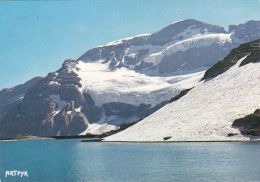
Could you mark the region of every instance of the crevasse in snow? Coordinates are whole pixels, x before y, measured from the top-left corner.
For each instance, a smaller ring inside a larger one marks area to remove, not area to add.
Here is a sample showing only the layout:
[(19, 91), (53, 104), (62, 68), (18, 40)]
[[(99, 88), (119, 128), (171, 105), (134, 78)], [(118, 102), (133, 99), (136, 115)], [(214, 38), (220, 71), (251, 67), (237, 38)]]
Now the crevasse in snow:
[(164, 101), (168, 100), (172, 97), (179, 93), (181, 90), (189, 88), (195, 85), (202, 77), (205, 71), (183, 75), (172, 76), (166, 77), (152, 77), (130, 70), (126, 68), (119, 68), (115, 70), (109, 70), (106, 64), (96, 62), (92, 63), (85, 63), (80, 61), (78, 65), (78, 71), (74, 71), (80, 76), (83, 90), (87, 92), (92, 96), (94, 101), (97, 106), (100, 106), (105, 103), (114, 102), (119, 102), (126, 103), (134, 105), (139, 105), (143, 103), (148, 104), (154, 106)]

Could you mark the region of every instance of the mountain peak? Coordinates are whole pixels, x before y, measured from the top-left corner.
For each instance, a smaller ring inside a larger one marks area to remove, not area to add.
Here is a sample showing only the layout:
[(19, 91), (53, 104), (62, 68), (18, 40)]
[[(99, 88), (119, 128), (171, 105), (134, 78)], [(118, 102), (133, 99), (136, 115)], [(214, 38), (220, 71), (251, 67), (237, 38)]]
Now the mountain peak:
[(188, 19), (184, 20), (178, 21), (169, 25), (157, 32), (151, 35), (151, 39), (153, 44), (162, 45), (168, 43), (168, 41), (173, 39), (173, 37), (178, 37), (178, 35), (183, 34), (183, 35), (188, 34), (193, 35), (197, 34), (212, 33), (226, 33), (225, 29), (222, 27), (215, 25), (208, 24), (194, 19)]
[(186, 25), (184, 24), (188, 25), (187, 24), (191, 25), (201, 23), (199, 24), (203, 24), (204, 23), (198, 20), (192, 19), (185, 19), (183, 20), (176, 21), (167, 26), (167, 27), (173, 25), (179, 25), (177, 26), (182, 25)]

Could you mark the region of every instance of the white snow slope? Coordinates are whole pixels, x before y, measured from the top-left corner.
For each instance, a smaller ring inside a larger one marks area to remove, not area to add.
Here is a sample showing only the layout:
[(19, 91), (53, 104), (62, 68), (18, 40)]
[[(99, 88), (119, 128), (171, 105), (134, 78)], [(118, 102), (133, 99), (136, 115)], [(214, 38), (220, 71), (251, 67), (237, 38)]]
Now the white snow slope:
[(103, 133), (108, 132), (112, 130), (116, 130), (120, 128), (119, 127), (114, 125), (112, 125), (105, 123), (101, 124), (95, 123), (91, 124), (89, 124), (88, 128), (86, 130), (79, 134), (80, 135), (93, 134), (98, 135)]
[(170, 55), (177, 52), (181, 51), (185, 51), (192, 48), (206, 47), (211, 45), (215, 43), (222, 45), (227, 44), (232, 42), (231, 35), (232, 34), (227, 34), (221, 33), (219, 34), (200, 34), (194, 35), (189, 38), (182, 40), (183, 41), (173, 42), (169, 43), (166, 47), (162, 47), (163, 49), (152, 54), (145, 58), (146, 63), (147, 62), (154, 63), (154, 65), (159, 63), (161, 61), (162, 57), (166, 55)]
[[(180, 99), (167, 105), (138, 123), (123, 131), (114, 135), (105, 138), (105, 141), (163, 141), (165, 137), (171, 137), (168, 141), (214, 141), (243, 140), (247, 140), (249, 139), (241, 135), (240, 135), (238, 130), (231, 127), (232, 124), (235, 119), (240, 118), (252, 113), (258, 108), (260, 108), (260, 63), (252, 63), (239, 67), (239, 65), (244, 58), (243, 58), (238, 61), (238, 63), (222, 74), (206, 82), (202, 82)], [(230, 133), (238, 133), (238, 135), (231, 137), (226, 136)]]

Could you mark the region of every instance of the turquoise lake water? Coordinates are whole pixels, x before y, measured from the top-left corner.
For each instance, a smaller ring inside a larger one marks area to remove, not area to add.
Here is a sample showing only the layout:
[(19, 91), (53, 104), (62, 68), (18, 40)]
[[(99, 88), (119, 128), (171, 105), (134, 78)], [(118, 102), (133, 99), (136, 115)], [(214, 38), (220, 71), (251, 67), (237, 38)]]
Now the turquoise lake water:
[[(129, 182), (150, 182), (154, 181), (171, 182), (175, 181), (192, 182), (214, 182), (218, 181), (225, 182), (253, 182), (260, 181), (260, 143), (184, 143), (103, 143), (95, 142), (83, 143), (78, 140), (41, 140), (37, 141), (24, 141), (0, 142), (0, 182), (17, 181), (48, 182)], [(5, 177), (6, 170), (12, 170), (27, 171), (29, 177)]]

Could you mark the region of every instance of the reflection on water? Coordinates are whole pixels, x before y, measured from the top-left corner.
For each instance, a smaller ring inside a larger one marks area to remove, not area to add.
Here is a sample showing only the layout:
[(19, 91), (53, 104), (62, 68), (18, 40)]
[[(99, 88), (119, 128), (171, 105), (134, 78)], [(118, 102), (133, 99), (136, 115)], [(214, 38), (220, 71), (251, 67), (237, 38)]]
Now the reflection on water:
[[(46, 140), (44, 141), (29, 141), (7, 142), (0, 142), (0, 178), (2, 182), (9, 181), (46, 181), (50, 182), (65, 181), (125, 181), (191, 181), (195, 182), (206, 181), (234, 181), (238, 182), (253, 181), (260, 181), (260, 175), (259, 171), (260, 165), (260, 143), (170, 143), (166, 144), (152, 143), (100, 143), (86, 142), (82, 143), (78, 140)], [(6, 170), (27, 170), (29, 174), (29, 178), (23, 178), (11, 177), (5, 178), (4, 174)]]

